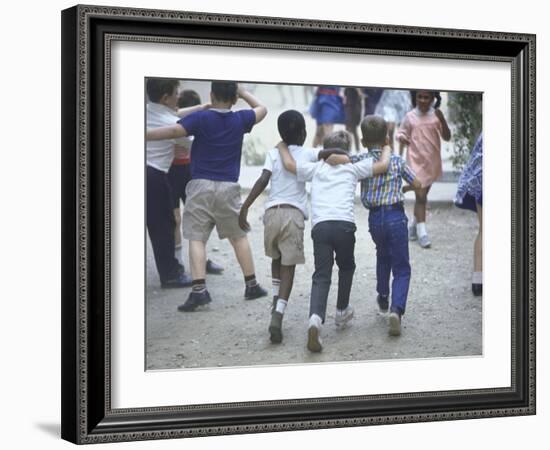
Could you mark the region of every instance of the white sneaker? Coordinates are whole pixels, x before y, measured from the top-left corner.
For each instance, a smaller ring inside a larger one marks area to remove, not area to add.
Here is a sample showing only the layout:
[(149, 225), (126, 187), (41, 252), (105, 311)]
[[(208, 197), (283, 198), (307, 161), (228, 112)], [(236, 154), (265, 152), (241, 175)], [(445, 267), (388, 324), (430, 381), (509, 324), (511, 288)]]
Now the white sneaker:
[(396, 312), (392, 311), (389, 316), (389, 334), (392, 336), (400, 336), (401, 332), (401, 319), (400, 315)]
[(354, 310), (352, 306), (348, 305), (344, 310), (336, 310), (335, 321), (335, 325), (338, 327), (342, 327), (344, 326), (353, 318), (354, 314)]
[(420, 236), (418, 240), (419, 240), (419, 244), (422, 248), (426, 249), (431, 247), (431, 242), (427, 234)]
[(309, 351), (318, 353), (322, 351), (322, 344), (320, 336), (321, 328), (321, 319), (317, 315), (313, 315), (310, 319), (309, 323), (308, 332), (308, 336), (307, 347)]

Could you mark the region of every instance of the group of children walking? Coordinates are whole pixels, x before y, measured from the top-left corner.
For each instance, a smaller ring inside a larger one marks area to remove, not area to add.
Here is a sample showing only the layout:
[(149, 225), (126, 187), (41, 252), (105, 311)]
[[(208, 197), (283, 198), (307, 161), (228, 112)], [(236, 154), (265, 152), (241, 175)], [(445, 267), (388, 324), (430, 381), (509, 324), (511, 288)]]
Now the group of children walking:
[[(450, 139), (450, 132), (443, 114), (434, 106), (435, 92), (419, 91), (412, 93), (415, 108), (406, 115), (397, 135), (398, 140), (409, 147), (407, 154), (409, 164), (393, 153), (388, 140), (388, 125), (381, 116), (367, 115), (361, 122), (361, 143), (368, 151), (351, 156), (352, 136), (346, 131), (331, 132), (323, 137), (322, 148), (305, 148), (306, 127), (303, 115), (295, 110), (284, 111), (278, 118), (278, 130), (282, 141), (267, 154), (262, 172), (242, 206), (238, 181), (243, 136), (267, 115), (267, 109), (256, 98), (233, 82), (212, 82), (211, 104), (197, 105), (177, 112), (170, 125), (152, 120), (147, 112), (147, 224), (161, 281), (167, 287), (180, 287), (182, 271), (176, 269), (171, 279), (162, 274), (157, 223), (161, 221), (160, 217), (150, 218), (150, 213), (160, 215), (162, 208), (151, 206), (149, 202), (159, 202), (159, 195), (170, 195), (169, 189), (149, 195), (150, 170), (157, 185), (163, 185), (162, 174), (168, 171), (166, 162), (162, 167), (155, 165), (158, 147), (173, 140), (193, 136), (189, 180), (185, 191), (186, 201), (183, 216), (183, 236), (189, 240), (192, 286), (188, 299), (177, 309), (187, 313), (212, 301), (206, 286), (206, 243), (215, 225), (220, 239), (229, 238), (244, 276), (246, 300), (267, 296), (267, 291), (256, 282), (252, 254), (246, 233), (250, 230), (247, 218), (249, 208), (266, 187), (271, 184), (264, 214), (264, 251), (271, 260), (273, 298), (269, 328), (272, 343), (282, 343), (284, 314), (291, 294), (296, 265), (304, 263), (304, 224), (308, 217), (306, 182), (311, 182), (311, 215), (315, 270), (312, 276), (307, 347), (312, 352), (322, 351), (321, 331), (325, 318), (334, 261), (339, 269), (335, 325), (345, 326), (354, 316), (350, 295), (356, 265), (354, 255), (356, 225), (354, 215), (356, 185), (361, 182), (361, 203), (369, 211), (368, 228), (376, 248), (377, 301), (380, 311), (389, 313), (389, 335), (400, 336), (402, 319), (405, 312), (411, 275), (408, 240), (417, 236), (422, 247), (426, 247), (425, 204), (418, 200), (426, 197), (432, 182), (441, 172), (440, 139)], [(416, 194), (414, 226), (407, 229), (408, 221), (403, 208), (403, 192), (411, 188)], [(158, 102), (170, 110), (171, 102), (148, 93), (154, 113)], [(250, 109), (230, 111), (239, 97), (249, 104)], [(174, 226), (173, 212), (162, 211), (164, 221)], [(169, 99), (176, 93), (169, 86), (164, 94)], [(170, 244), (174, 248), (173, 232)]]

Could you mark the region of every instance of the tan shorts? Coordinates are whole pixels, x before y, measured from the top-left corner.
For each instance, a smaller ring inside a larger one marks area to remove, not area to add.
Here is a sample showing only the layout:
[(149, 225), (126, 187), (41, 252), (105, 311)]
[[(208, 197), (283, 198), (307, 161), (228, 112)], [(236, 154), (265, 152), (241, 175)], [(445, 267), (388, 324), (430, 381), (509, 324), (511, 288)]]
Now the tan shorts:
[(215, 225), (220, 239), (234, 239), (243, 237), (247, 234), (239, 227), (238, 218), (241, 206), (240, 185), (234, 182), (216, 181), (201, 179), (195, 179), (188, 183), (186, 189), (186, 201), (182, 221), (182, 233), (185, 239), (206, 242)]
[(281, 208), (274, 207), (266, 210), (264, 216), (264, 241), (265, 255), (274, 259), (281, 259), (281, 264), (289, 266), (305, 263), (304, 248), (304, 215), (298, 208), (279, 207)]

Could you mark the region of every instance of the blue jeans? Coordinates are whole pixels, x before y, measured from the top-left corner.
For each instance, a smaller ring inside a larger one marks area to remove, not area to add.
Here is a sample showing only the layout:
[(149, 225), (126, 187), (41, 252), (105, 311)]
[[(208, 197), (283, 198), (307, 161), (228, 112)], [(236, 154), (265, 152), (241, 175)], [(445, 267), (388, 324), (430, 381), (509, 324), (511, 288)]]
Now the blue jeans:
[(403, 314), (405, 313), (407, 298), (411, 275), (411, 267), (409, 261), (407, 218), (401, 205), (391, 205), (377, 208), (369, 211), (369, 231), (376, 246), (377, 262), (376, 266), (377, 280), (377, 291), (379, 295), (389, 296), (390, 291), (389, 286), (390, 274), (393, 273), (393, 277), (391, 293), (391, 309)]
[(313, 241), (315, 270), (312, 279), (312, 284), (310, 300), (310, 315), (317, 314), (324, 322), (326, 313), (327, 301), (331, 283), (333, 265), (335, 260), (339, 270), (338, 274), (339, 278), (338, 285), (337, 308), (341, 311), (348, 306), (352, 282), (355, 269), (354, 251), (356, 227), (354, 223), (345, 221), (323, 221), (314, 226), (311, 233)]

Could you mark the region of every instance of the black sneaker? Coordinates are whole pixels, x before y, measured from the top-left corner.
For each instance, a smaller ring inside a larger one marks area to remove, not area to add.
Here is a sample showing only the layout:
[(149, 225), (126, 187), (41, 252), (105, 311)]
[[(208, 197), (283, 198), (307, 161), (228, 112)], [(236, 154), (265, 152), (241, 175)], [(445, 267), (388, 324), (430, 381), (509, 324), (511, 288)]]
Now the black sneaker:
[(482, 294), (482, 284), (476, 284), (472, 283), (472, 292), (474, 296), (481, 296)]
[(247, 300), (251, 300), (266, 296), (268, 295), (268, 292), (258, 284), (255, 285), (250, 287), (246, 285), (244, 296), (246, 301)]
[(206, 290), (202, 292), (191, 292), (188, 298), (184, 304), (178, 306), (178, 311), (185, 312), (191, 312), (195, 310), (199, 306), (205, 305), (211, 302), (211, 298), (209, 292)]
[(192, 278), (185, 273), (181, 272), (174, 277), (163, 281), (161, 281), (161, 288), (165, 289), (174, 288), (181, 288), (190, 287), (192, 284)]
[(379, 307), (379, 311), (382, 313), (386, 313), (388, 311), (389, 305), (389, 296), (387, 295), (380, 295), (380, 293), (377, 297), (377, 302)]
[(209, 259), (208, 259), (206, 263), (206, 272), (209, 274), (222, 274), (224, 270), (224, 268), (218, 264), (215, 263)]
[(283, 338), (282, 333), (282, 324), (283, 314), (276, 311), (273, 311), (271, 315), (271, 321), (269, 327), (270, 339), (272, 343), (276, 344), (281, 343)]

